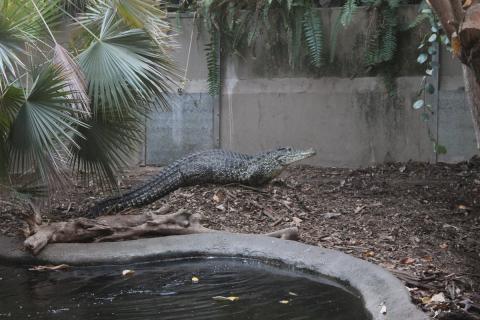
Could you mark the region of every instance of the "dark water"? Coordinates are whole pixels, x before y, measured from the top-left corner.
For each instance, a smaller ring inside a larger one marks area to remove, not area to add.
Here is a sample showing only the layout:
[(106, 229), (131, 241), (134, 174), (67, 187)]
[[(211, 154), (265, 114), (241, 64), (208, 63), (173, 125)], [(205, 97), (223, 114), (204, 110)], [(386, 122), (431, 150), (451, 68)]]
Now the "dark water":
[[(47, 272), (39, 272), (29, 271), (23, 268), (0, 267), (0, 319), (97, 319), (108, 320), (160, 319), (164, 320), (207, 319), (245, 320), (250, 319), (269, 320), (294, 319), (337, 320), (368, 319), (362, 305), (361, 299), (349, 288), (330, 280), (266, 265), (257, 261), (237, 259), (219, 259), (218, 258), (173, 261), (157, 263), (131, 265), (127, 267), (118, 266), (73, 268), (67, 271)], [(239, 301), (215, 301), (214, 296), (232, 296), (239, 297)], [(136, 270), (133, 277), (121, 277), (123, 269)], [(199, 283), (192, 283), (192, 276), (198, 277)], [(287, 305), (279, 302), (283, 300), (288, 300)]]

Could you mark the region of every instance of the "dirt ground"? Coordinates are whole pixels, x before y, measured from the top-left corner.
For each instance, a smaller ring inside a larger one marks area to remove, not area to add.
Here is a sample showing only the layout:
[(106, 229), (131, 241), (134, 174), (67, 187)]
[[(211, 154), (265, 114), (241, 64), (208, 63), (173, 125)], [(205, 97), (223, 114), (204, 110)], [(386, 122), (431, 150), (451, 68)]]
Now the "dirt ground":
[[(295, 225), (300, 229), (301, 242), (342, 251), (386, 268), (404, 281), (415, 303), (434, 319), (480, 319), (480, 159), (474, 158), (468, 162), (456, 164), (395, 163), (355, 170), (332, 168), (316, 168), (308, 166), (298, 166), (288, 169), (278, 178), (262, 189), (247, 188), (239, 185), (216, 186), (211, 185), (182, 188), (150, 205), (145, 209), (158, 208), (167, 203), (174, 208), (186, 208), (191, 211), (202, 213), (205, 218), (204, 225), (212, 229), (246, 233), (264, 233)], [(70, 190), (56, 194), (42, 210), (45, 220), (55, 221), (81, 216), (86, 205), (105, 195), (92, 187), (75, 186)], [(14, 208), (4, 205), (0, 213), (0, 232), (11, 235), (18, 235), (21, 226)], [(148, 167), (126, 172), (122, 178), (122, 188), (128, 188), (154, 175), (161, 169)]]

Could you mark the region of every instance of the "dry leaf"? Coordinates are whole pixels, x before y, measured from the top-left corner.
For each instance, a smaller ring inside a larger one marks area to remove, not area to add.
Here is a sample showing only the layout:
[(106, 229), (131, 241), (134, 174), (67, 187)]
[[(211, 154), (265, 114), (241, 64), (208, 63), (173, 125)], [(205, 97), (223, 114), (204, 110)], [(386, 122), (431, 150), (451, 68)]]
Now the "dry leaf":
[(221, 211), (225, 211), (226, 209), (224, 205), (225, 204), (221, 204), (217, 206), (216, 205), (216, 209), (220, 210)]
[(290, 290), (289, 295), (294, 296), (298, 296), (298, 294), (294, 292), (291, 292)]
[(425, 296), (421, 298), (422, 305), (423, 304), (429, 304), (431, 300), (432, 299), (428, 296)]
[(279, 303), (283, 304), (287, 304), (291, 301), (287, 300), (280, 300)]
[(223, 202), (225, 198), (225, 194), (221, 191), (216, 191), (212, 198), (212, 199), (214, 202), (219, 203)]
[(222, 296), (215, 296), (211, 298), (215, 299), (213, 300), (220, 301), (232, 301), (230, 302), (238, 301), (239, 299), (239, 297), (235, 296), (230, 296), (226, 297)]
[(466, 0), (462, 2), (462, 5), (463, 9), (466, 9), (471, 6), (472, 2), (472, 0)]
[(126, 277), (127, 276), (132, 276), (136, 273), (134, 272), (136, 271), (127, 269), (122, 271), (122, 276)]
[(446, 243), (441, 244), (439, 246), (440, 248), (445, 250), (448, 249), (448, 244)]
[(361, 212), (366, 206), (364, 205), (362, 206), (357, 206), (354, 211), (355, 214), (357, 214)]
[(52, 271), (63, 270), (69, 268), (70, 266), (66, 264), (62, 264), (58, 265), (41, 265), (30, 268), (27, 270), (34, 271)]
[(387, 313), (387, 308), (385, 304), (383, 302), (380, 309), (380, 313), (384, 315)]
[(430, 302), (435, 303), (439, 303), (446, 302), (446, 300), (444, 294), (441, 292), (432, 296)]
[(415, 263), (416, 259), (415, 259), (408, 257), (404, 257), (406, 258), (402, 258), (400, 261), (401, 264), (404, 264), (409, 265)]
[(195, 276), (194, 275), (191, 279), (192, 283), (198, 283), (199, 282), (199, 278)]
[(292, 220), (296, 227), (297, 225), (297, 227), (300, 226), (301, 222), (303, 222), (303, 220), (297, 217), (293, 217)]
[(376, 255), (375, 254), (373, 251), (367, 251), (369, 252), (364, 252), (364, 256), (368, 257), (372, 257)]
[(340, 213), (330, 212), (326, 212), (328, 213), (324, 213), (323, 216), (328, 219), (337, 217), (341, 215)]

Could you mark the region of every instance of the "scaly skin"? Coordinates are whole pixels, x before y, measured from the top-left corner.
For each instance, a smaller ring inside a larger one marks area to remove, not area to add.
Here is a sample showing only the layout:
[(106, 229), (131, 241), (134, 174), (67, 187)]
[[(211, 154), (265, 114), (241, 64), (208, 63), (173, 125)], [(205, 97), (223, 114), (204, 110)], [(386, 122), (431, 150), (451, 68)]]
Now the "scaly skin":
[(316, 152), (311, 149), (303, 151), (287, 147), (261, 153), (254, 156), (221, 150), (208, 150), (189, 155), (174, 162), (165, 168), (155, 177), (151, 180), (120, 195), (107, 198), (99, 202), (88, 211), (89, 217), (108, 212), (116, 212), (133, 207), (139, 207), (151, 203), (173, 191), (181, 187), (209, 183), (221, 184), (234, 183), (255, 186), (264, 185), (278, 175), (285, 167), (294, 162), (313, 156)]

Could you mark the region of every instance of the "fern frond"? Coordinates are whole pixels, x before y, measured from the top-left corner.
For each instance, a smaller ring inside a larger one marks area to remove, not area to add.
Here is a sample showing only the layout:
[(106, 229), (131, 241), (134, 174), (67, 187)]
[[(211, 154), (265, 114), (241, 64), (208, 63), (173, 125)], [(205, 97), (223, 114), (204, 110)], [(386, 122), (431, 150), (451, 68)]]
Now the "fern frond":
[(309, 55), (312, 63), (315, 67), (319, 67), (322, 65), (323, 49), (323, 27), (321, 19), (319, 14), (314, 8), (310, 8), (305, 11), (303, 18), (303, 27), (305, 38), (306, 43), (309, 50)]
[(339, 18), (342, 25), (344, 27), (348, 26), (351, 22), (354, 14), (358, 8), (358, 6), (356, 2), (356, 0), (347, 0), (343, 7), (342, 8)]
[(330, 62), (333, 62), (335, 57), (336, 47), (339, 29), (343, 26), (343, 28), (347, 27), (351, 22), (356, 11), (357, 11), (358, 7), (356, 0), (347, 0), (343, 6), (340, 13), (335, 22), (330, 34)]
[(219, 94), (221, 85), (220, 70), (219, 60), (220, 54), (220, 48), (218, 36), (216, 32), (211, 33), (211, 43), (207, 44), (205, 49), (206, 51), (207, 64), (208, 74), (208, 84), (209, 94), (213, 96)]

